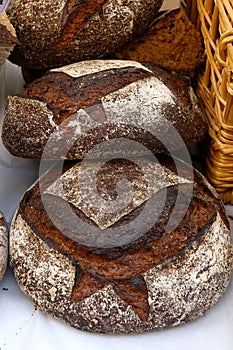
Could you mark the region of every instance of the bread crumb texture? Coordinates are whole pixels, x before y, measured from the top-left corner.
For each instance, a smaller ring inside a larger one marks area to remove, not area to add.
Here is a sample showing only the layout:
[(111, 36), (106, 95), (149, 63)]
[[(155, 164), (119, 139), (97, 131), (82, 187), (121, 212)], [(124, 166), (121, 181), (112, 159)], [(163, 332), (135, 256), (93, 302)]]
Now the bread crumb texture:
[(183, 10), (179, 9), (174, 9), (176, 10), (169, 11), (156, 19), (156, 20), (145, 33), (131, 41), (129, 45), (123, 47), (115, 53), (115, 57), (119, 59), (130, 59), (145, 62), (152, 62), (158, 66), (172, 71), (186, 73), (193, 72), (204, 63), (204, 47), (200, 33), (190, 21)]

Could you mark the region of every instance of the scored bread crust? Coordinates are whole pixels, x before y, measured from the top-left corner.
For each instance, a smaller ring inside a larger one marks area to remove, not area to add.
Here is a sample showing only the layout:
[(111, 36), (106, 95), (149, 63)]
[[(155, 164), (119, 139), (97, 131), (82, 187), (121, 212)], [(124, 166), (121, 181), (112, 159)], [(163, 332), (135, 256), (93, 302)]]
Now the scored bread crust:
[(72, 325), (77, 328), (88, 331), (106, 333), (137, 333), (150, 330), (176, 326), (201, 316), (218, 301), (229, 285), (232, 269), (232, 258), (231, 245), (229, 233), (219, 215), (205, 234), (204, 239), (191, 245), (181, 256), (172, 258), (160, 265), (149, 270), (143, 274), (148, 290), (148, 302), (150, 306), (150, 312), (148, 321), (143, 323), (130, 306), (125, 303), (116, 293), (110, 284), (81, 302), (72, 302), (71, 296), (75, 281), (75, 268), (70, 260), (50, 247), (37, 236), (22, 218), (18, 215), (11, 229), (11, 261), (17, 281), (24, 293), (30, 297), (41, 310)]
[[(226, 217), (223, 211), (221, 203), (214, 193), (208, 195), (215, 204), (215, 212), (212, 220), (202, 230), (195, 239), (190, 240), (180, 251), (153, 265), (141, 273), (140, 277), (144, 280), (147, 289), (148, 315), (145, 319), (136, 312), (134, 308), (121, 297), (111, 280), (98, 290), (80, 300), (75, 300), (73, 294), (75, 286), (79, 281), (77, 273), (77, 266), (78, 262), (51, 243), (51, 239), (42, 237), (37, 231), (36, 227), (25, 219), (22, 206), (16, 213), (12, 223), (11, 230), (10, 248), (11, 264), (20, 287), (34, 302), (41, 310), (77, 328), (91, 332), (110, 333), (139, 333), (151, 330), (177, 326), (201, 316), (216, 303), (226, 290), (230, 281), (233, 264), (233, 253), (231, 236)], [(29, 200), (33, 187), (25, 194), (25, 200)], [(201, 175), (196, 174), (204, 187), (204, 182)], [(210, 191), (210, 187), (204, 191)], [(142, 261), (145, 256), (141, 256)]]
[(127, 0), (123, 2), (120, 0), (101, 0), (95, 1), (91, 0), (83, 3), (76, 0), (58, 0), (42, 1), (12, 0), (8, 12), (10, 18), (16, 29), (21, 45), (16, 48), (11, 56), (11, 60), (15, 63), (24, 66), (38, 69), (56, 67), (66, 64), (83, 60), (101, 57), (115, 51), (118, 48), (129, 41), (135, 36), (143, 32), (148, 26), (150, 22), (158, 11), (162, 4), (162, 0)]
[(2, 279), (6, 270), (8, 259), (8, 230), (6, 222), (2, 212), (0, 212), (0, 283)]
[[(7, 101), (2, 130), (2, 137), (5, 147), (13, 154), (20, 157), (39, 159), (43, 157), (53, 159), (81, 159), (97, 144), (115, 138), (127, 138), (131, 140), (138, 141), (154, 153), (166, 152), (167, 148), (171, 151), (202, 140), (207, 132), (207, 121), (200, 109), (197, 99), (191, 87), (189, 79), (182, 78), (168, 73), (151, 64), (142, 64), (132, 61), (102, 60), (95, 60), (81, 62), (52, 70), (43, 77), (29, 85), (21, 96), (10, 96)], [(67, 154), (59, 154), (65, 139), (69, 140), (70, 146)], [(50, 143), (43, 154), (47, 142), (51, 140), (50, 135), (55, 142)]]

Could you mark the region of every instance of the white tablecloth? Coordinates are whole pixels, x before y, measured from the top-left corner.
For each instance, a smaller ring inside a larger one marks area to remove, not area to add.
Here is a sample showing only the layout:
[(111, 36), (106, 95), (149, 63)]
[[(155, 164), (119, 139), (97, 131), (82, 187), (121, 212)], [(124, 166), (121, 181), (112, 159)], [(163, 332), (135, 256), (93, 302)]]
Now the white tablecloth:
[[(137, 350), (141, 349), (152, 350), (169, 350), (173, 349), (186, 350), (233, 350), (233, 345), (233, 284), (232, 282), (226, 293), (217, 304), (202, 317), (185, 325), (172, 329), (140, 335), (122, 336), (112, 336), (91, 334), (77, 330), (36, 310), (33, 304), (20, 290), (14, 278), (12, 271), (8, 268), (6, 275), (0, 286), (0, 350), (37, 350), (46, 349), (66, 350), (70, 349), (101, 350), (107, 349), (116, 350), (128, 349)], [(0, 141), (0, 208), (4, 213), (9, 224), (23, 193), (38, 176), (38, 163), (34, 161), (19, 159), (11, 156), (4, 148)], [(1, 120), (3, 115), (5, 99), (8, 94), (19, 92), (23, 85), (20, 69), (8, 62), (0, 74)]]

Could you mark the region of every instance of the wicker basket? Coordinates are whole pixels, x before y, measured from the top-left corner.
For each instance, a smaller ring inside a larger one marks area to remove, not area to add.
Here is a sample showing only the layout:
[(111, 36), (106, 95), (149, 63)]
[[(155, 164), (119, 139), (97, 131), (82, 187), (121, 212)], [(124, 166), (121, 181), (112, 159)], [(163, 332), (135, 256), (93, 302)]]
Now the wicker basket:
[(207, 116), (209, 121), (209, 128), (210, 144), (209, 142), (206, 158), (206, 174), (210, 181), (214, 186), (225, 203), (233, 203), (233, 0), (183, 0), (181, 4), (186, 11), (191, 20), (202, 33), (204, 41), (206, 57), (205, 67), (198, 77), (197, 88), (197, 94), (204, 107)]

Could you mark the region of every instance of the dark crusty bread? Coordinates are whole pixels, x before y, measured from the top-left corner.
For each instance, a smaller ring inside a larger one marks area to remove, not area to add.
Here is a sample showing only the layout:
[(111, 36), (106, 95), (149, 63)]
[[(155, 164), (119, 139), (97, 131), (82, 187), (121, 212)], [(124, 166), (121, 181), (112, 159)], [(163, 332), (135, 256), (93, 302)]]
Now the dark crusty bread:
[(2, 212), (0, 212), (0, 283), (3, 277), (7, 266), (8, 258), (8, 230), (6, 222)]
[[(205, 137), (207, 130), (207, 121), (200, 109), (196, 97), (193, 92), (189, 79), (165, 72), (152, 64), (143, 65), (133, 61), (96, 60), (81, 62), (49, 71), (41, 78), (28, 85), (22, 96), (10, 96), (7, 101), (2, 131), (2, 137), (5, 147), (15, 156), (37, 159), (41, 158), (45, 147), (48, 143), (49, 138), (53, 137), (54, 143), (46, 148), (46, 153), (42, 156), (49, 159), (82, 159), (95, 145), (107, 140), (117, 138), (125, 138), (139, 142), (154, 153), (174, 150), (200, 141)], [(65, 142), (71, 143), (67, 154), (62, 154), (60, 150)]]
[(11, 56), (11, 60), (15, 63), (19, 65), (38, 69), (55, 67), (87, 59), (102, 57), (117, 50), (119, 46), (128, 42), (135, 36), (143, 32), (148, 26), (150, 22), (161, 6), (163, 1), (161, 0), (124, 0), (123, 2), (118, 0), (91, 0), (87, 1), (69, 0), (51, 0), (47, 1), (37, 0), (12, 0), (8, 12), (9, 17), (16, 29), (17, 35), (20, 41), (20, 46), (17, 46)]
[(204, 48), (201, 35), (200, 33), (190, 21), (184, 11), (180, 9), (173, 9), (157, 17), (155, 21), (146, 32), (133, 40), (126, 46), (122, 48), (114, 54), (114, 57), (120, 59), (130, 59), (142, 62), (151, 62), (160, 67), (171, 71), (184, 73), (186, 74), (196, 72), (194, 71), (204, 63)]
[[(154, 329), (177, 326), (202, 315), (215, 304), (225, 291), (230, 281), (233, 262), (231, 236), (227, 219), (221, 202), (205, 179), (196, 171), (192, 174), (191, 168), (184, 163), (176, 160), (176, 164), (167, 156), (159, 154), (157, 166), (151, 159), (140, 159), (142, 166), (127, 160), (116, 159), (103, 164), (95, 179), (100, 196), (111, 206), (116, 197), (116, 188), (118, 181), (126, 178), (134, 185), (134, 191), (125, 213), (114, 212), (115, 220), (97, 206), (91, 208), (85, 205), (85, 197), (80, 200), (81, 184), (78, 180), (82, 163), (66, 163), (62, 177), (59, 168), (54, 167), (26, 192), (14, 217), (11, 228), (10, 252), (11, 264), (20, 287), (33, 301), (37, 307), (77, 328), (93, 332), (116, 333), (137, 333)], [(147, 226), (148, 215), (154, 219), (156, 209), (151, 203), (160, 203), (161, 196), (165, 195), (165, 200), (158, 217)], [(167, 230), (168, 221), (173, 215), (173, 222), (181, 212), (184, 217), (173, 229)], [(98, 221), (100, 216), (107, 221), (108, 228), (100, 228)], [(89, 163), (91, 173), (98, 164), (94, 161)], [(87, 191), (91, 190), (88, 181)]]
[(19, 43), (16, 37), (16, 34), (14, 28), (10, 22), (8, 18), (5, 13), (1, 14), (0, 15), (0, 66), (5, 63), (6, 60), (10, 54), (10, 53), (13, 49), (15, 45)]

